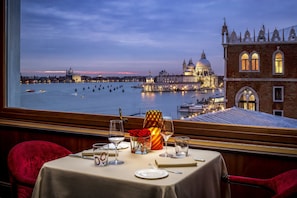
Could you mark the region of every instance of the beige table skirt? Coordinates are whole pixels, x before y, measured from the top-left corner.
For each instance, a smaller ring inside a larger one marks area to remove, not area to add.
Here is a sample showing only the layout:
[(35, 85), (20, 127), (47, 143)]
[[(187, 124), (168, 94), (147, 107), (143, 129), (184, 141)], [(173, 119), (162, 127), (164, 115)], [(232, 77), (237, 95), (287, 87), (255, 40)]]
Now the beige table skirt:
[[(104, 167), (95, 167), (92, 160), (69, 157), (69, 156), (45, 163), (40, 171), (33, 193), (32, 198), (93, 198), (105, 197), (114, 198), (199, 198), (208, 198), (230, 197), (230, 190), (229, 185), (221, 183), (221, 176), (227, 173), (226, 167), (223, 159), (220, 153), (212, 151), (202, 150), (190, 149), (189, 153), (191, 158), (202, 158), (206, 160), (205, 162), (197, 162), (197, 166), (191, 167), (176, 167), (167, 169), (183, 171), (183, 174), (179, 174), (169, 173), (169, 176), (165, 178), (152, 180), (138, 178), (134, 174), (136, 170), (150, 168), (148, 164), (154, 162), (164, 150), (153, 151), (146, 155), (132, 154), (129, 149), (120, 150), (119, 159), (125, 162), (123, 165), (111, 165)], [(169, 152), (173, 152), (173, 148), (168, 146)]]

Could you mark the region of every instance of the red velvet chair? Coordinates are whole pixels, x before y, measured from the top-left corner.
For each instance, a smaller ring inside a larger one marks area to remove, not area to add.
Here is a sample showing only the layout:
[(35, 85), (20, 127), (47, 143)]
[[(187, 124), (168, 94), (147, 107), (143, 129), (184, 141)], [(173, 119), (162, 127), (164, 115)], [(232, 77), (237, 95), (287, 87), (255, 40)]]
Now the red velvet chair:
[(223, 177), (223, 180), (231, 184), (247, 185), (248, 186), (264, 188), (271, 191), (273, 194), (272, 198), (296, 198), (297, 196), (297, 169), (293, 169), (285, 172), (274, 177), (267, 179), (262, 179), (247, 177), (231, 175), (226, 175), (228, 176)]
[(8, 155), (8, 167), (10, 175), (10, 180), (12, 185), (13, 197), (23, 198), (27, 198), (31, 197), (35, 182), (37, 178), (39, 171), (44, 163), (58, 158), (66, 156), (72, 152), (63, 147), (57, 144), (51, 142), (45, 141), (34, 140), (32, 141), (28, 141), (22, 142), (14, 146), (10, 151)]

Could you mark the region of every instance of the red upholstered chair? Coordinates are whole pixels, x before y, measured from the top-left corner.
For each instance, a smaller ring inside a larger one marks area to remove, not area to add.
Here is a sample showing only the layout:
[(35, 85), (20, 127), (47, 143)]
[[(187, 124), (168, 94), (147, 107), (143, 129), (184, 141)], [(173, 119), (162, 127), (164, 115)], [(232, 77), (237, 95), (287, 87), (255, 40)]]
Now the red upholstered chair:
[(10, 180), (12, 185), (13, 193), (13, 197), (23, 198), (27, 198), (31, 197), (35, 182), (37, 178), (39, 171), (44, 163), (58, 158), (63, 157), (71, 153), (70, 151), (63, 147), (57, 144), (51, 142), (45, 141), (34, 140), (32, 141), (28, 141), (22, 142), (14, 146), (10, 151), (8, 155), (8, 167), (10, 175)]
[(228, 175), (222, 178), (224, 179), (222, 180), (226, 181), (231, 184), (247, 185), (248, 186), (264, 188), (271, 191), (274, 195), (273, 194), (272, 198), (296, 198), (297, 196), (297, 169), (293, 169), (268, 179), (262, 179), (247, 177), (231, 175)]

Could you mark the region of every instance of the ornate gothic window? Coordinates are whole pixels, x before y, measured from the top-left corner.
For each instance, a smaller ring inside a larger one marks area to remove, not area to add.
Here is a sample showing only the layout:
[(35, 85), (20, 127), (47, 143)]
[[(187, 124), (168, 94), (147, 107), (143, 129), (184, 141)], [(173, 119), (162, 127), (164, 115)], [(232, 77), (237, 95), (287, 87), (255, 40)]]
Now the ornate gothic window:
[(252, 88), (248, 87), (242, 87), (244, 88), (240, 89), (236, 95), (236, 106), (241, 108), (249, 110), (256, 111), (258, 110), (258, 96), (257, 94)]
[(259, 71), (259, 62), (260, 64), (259, 58), (259, 54), (257, 52), (253, 52), (250, 54), (246, 53), (248, 52), (243, 52), (240, 56), (240, 71), (245, 71), (243, 72), (250, 71)]
[(284, 74), (284, 57), (283, 53), (279, 50), (278, 50), (274, 53), (273, 58), (273, 73), (276, 74)]
[(241, 56), (241, 71), (248, 71), (249, 69), (249, 55), (247, 53), (243, 53)]

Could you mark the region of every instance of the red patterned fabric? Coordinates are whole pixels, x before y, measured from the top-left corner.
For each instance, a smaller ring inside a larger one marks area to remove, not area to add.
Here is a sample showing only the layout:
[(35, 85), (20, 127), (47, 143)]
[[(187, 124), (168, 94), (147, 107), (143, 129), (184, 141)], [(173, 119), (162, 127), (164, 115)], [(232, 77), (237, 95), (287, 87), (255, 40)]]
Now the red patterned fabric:
[(274, 194), (273, 198), (282, 198), (297, 197), (297, 169), (295, 169), (283, 173), (272, 178), (268, 179), (262, 179), (247, 177), (238, 176), (230, 175), (228, 177), (228, 181), (231, 183), (246, 184), (254, 186), (258, 186), (266, 188), (274, 192)]
[(45, 162), (53, 160), (58, 158), (63, 157), (71, 153), (69, 150), (57, 144), (50, 142), (44, 141), (34, 140), (32, 141), (28, 141), (20, 143), (14, 146), (10, 151), (8, 155), (8, 167), (10, 172), (10, 176), (11, 182), (17, 193), (17, 198), (24, 198), (31, 197), (35, 182), (37, 178), (40, 169)]
[(163, 149), (163, 139), (160, 133), (161, 129), (160, 128), (162, 124), (163, 120), (162, 112), (158, 110), (150, 110), (146, 112), (146, 113), (143, 125), (143, 128), (148, 128), (151, 132), (151, 150), (158, 150)]

